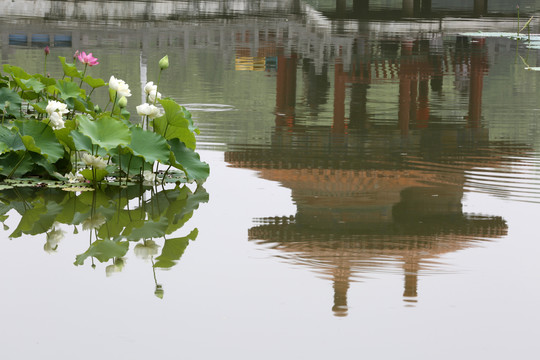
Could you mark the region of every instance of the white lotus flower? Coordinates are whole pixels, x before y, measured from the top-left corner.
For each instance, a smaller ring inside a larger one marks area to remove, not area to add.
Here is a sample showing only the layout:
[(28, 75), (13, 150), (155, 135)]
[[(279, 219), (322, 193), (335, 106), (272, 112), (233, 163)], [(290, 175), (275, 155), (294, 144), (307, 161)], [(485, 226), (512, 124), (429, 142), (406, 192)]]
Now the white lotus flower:
[(75, 183), (84, 182), (84, 177), (78, 173), (74, 174), (72, 173), (68, 173), (63, 176), (68, 179), (68, 183)]
[(117, 92), (118, 97), (122, 97), (123, 96), (127, 97), (131, 96), (131, 92), (127, 83), (120, 79), (118, 79), (113, 76), (111, 76), (109, 80), (109, 88)]
[(161, 247), (152, 240), (145, 240), (144, 243), (140, 243), (135, 246), (134, 248), (134, 252), (137, 257), (144, 259), (151, 259), (149, 258), (157, 254), (160, 248)]
[(157, 90), (153, 90), (149, 93), (148, 98), (148, 99), (151, 103), (155, 103), (156, 101), (156, 96), (157, 98), (157, 99), (161, 99), (162, 96), (161, 93), (157, 92)]
[(157, 85), (154, 85), (152, 81), (151, 81), (147, 83), (144, 88), (145, 93), (149, 95), (152, 91), (156, 92), (157, 90)]
[(51, 127), (55, 130), (61, 129), (65, 127), (65, 123), (62, 117), (61, 113), (55, 111), (51, 113), (49, 118)]
[(51, 115), (56, 112), (62, 115), (67, 113), (70, 111), (67, 109), (67, 105), (58, 101), (53, 100), (49, 100), (46, 108), (46, 112), (50, 115)]
[(82, 153), (81, 155), (81, 159), (87, 166), (91, 166), (97, 169), (105, 169), (107, 165), (106, 161), (101, 157), (99, 156), (94, 156), (88, 153)]
[(144, 181), (149, 183), (154, 184), (156, 180), (156, 174), (149, 170), (145, 170), (143, 173), (143, 175)]
[(138, 114), (143, 116), (147, 116), (152, 119), (161, 116), (161, 112), (160, 109), (153, 105), (146, 103), (145, 103), (136, 107), (137, 112)]

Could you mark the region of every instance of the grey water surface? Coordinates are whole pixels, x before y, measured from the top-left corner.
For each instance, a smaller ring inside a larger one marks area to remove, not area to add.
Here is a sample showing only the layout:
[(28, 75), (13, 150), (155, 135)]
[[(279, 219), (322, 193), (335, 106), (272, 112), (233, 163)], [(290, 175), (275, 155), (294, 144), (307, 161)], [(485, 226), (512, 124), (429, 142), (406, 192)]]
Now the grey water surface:
[[(430, 12), (423, 8), (406, 8), (401, 1), (372, 1), (370, 12), (354, 10), (350, 1), (343, 9), (328, 1), (15, 1), (1, 1), (0, 30), (1, 63), (24, 67), (29, 73), (43, 72), (44, 46), (50, 47), (46, 70), (53, 76), (62, 76), (58, 55), (71, 59), (76, 50), (92, 52), (100, 61), (88, 74), (108, 80), (111, 75), (127, 81), (132, 91), (128, 106), (137, 122), (134, 107), (142, 102), (141, 90), (148, 81), (158, 82), (158, 60), (167, 54), (171, 65), (160, 77), (160, 92), (189, 108), (201, 132), (197, 147), (203, 161), (210, 163), (211, 173), (203, 188), (187, 185), (198, 197), (191, 217), (171, 237), (179, 239), (199, 231), (166, 266), (157, 266), (155, 254), (145, 256), (132, 245), (121, 264), (87, 258), (83, 265), (75, 266), (76, 256), (86, 252), (96, 224), (72, 225), (56, 222), (46, 215), (70, 213), (64, 203), (88, 205), (92, 196), (46, 192), (4, 193), (4, 206), (11, 206), (0, 239), (0, 284), (5, 292), (0, 301), (0, 358), (5, 359), (338, 359), (533, 359), (539, 357), (540, 285), (540, 73), (524, 68), (540, 66), (540, 51), (505, 37), (470, 36), (476, 32), (517, 31), (515, 5), (493, 0), (479, 14), (471, 2), (433, 1)], [(20, 209), (30, 205), (47, 209), (32, 222), (21, 219)], [(534, 0), (520, 4), (522, 24), (540, 8)], [(130, 199), (132, 208), (151, 202), (159, 193)], [(153, 239), (163, 256), (167, 239)], [(533, 18), (531, 32), (538, 33), (540, 22)], [(107, 94), (95, 94), (104, 103)]]

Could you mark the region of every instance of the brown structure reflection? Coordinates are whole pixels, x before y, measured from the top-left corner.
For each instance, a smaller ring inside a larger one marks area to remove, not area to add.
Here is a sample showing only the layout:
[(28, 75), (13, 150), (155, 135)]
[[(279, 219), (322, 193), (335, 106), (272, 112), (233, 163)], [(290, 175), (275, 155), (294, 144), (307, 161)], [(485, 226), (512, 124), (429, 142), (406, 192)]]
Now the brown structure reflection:
[[(385, 11), (371, 11), (373, 5), (381, 5), (380, 2), (373, 0), (352, 0), (352, 9), (347, 9), (347, 0), (336, 0), (335, 4), (335, 13), (326, 12), (327, 16), (332, 16), (341, 17), (352, 16), (364, 18), (369, 17), (388, 17), (388, 9)], [(399, 8), (395, 5), (395, 9), (390, 13), (395, 17), (406, 17), (432, 16), (432, 0), (402, 0)], [(458, 12), (467, 15), (480, 16), (488, 13), (488, 0), (470, 0), (470, 10)]]
[[(506, 222), (498, 216), (483, 216), (463, 213), (462, 206), (466, 171), (479, 165), (478, 158), (494, 166), (503, 159), (490, 149), (488, 131), (481, 126), (482, 79), (488, 69), (483, 41), (458, 39), (451, 62), (460, 65), (466, 64), (470, 78), (469, 115), (464, 123), (441, 126), (430, 112), (429, 95), (443, 92), (443, 77), (449, 65), (442, 52), (432, 53), (428, 41), (380, 42), (375, 50), (359, 39), (352, 53), (352, 67), (346, 71), (339, 56), (334, 63), (333, 119), (331, 126), (307, 126), (296, 123), (296, 105), (298, 56), (294, 53), (288, 56), (278, 53), (275, 129), (270, 147), (225, 153), (225, 160), (233, 166), (258, 170), (262, 178), (277, 181), (291, 190), (297, 213), (291, 217), (258, 219), (259, 224), (249, 230), (249, 240), (271, 244), (299, 262), (315, 268), (333, 281), (335, 316), (347, 315), (347, 292), (352, 280), (360, 275), (400, 263), (404, 276), (403, 298), (409, 302), (415, 302), (418, 295), (418, 274), (432, 261), (443, 254), (466, 248), (476, 243), (506, 235)], [(382, 124), (370, 119), (367, 111), (369, 87), (376, 83), (399, 87), (398, 108), (394, 125)], [(318, 75), (310, 71), (309, 59), (302, 62), (304, 93), (309, 112), (316, 114), (319, 105), (331, 92), (327, 69)], [(346, 101), (350, 101), (348, 119), (345, 110)]]

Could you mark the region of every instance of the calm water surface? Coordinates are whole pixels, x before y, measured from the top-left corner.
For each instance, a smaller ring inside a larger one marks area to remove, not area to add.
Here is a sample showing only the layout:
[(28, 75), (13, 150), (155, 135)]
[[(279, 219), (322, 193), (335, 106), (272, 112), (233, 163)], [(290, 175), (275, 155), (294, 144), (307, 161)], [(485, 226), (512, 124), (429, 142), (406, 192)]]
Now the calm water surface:
[[(533, 359), (539, 355), (540, 277), (538, 218), (540, 211), (540, 74), (523, 68), (540, 65), (540, 51), (502, 37), (461, 36), (462, 31), (516, 31), (515, 9), (497, 1), (480, 20), (466, 1), (449, 7), (433, 1), (433, 15), (415, 12), (406, 17), (392, 1), (373, 6), (371, 20), (361, 19), (348, 8), (340, 13), (327, 2), (97, 2), (7, 1), (0, 27), (1, 62), (25, 67), (30, 72), (42, 72), (43, 46), (51, 46), (47, 71), (56, 76), (62, 71), (56, 56), (71, 58), (76, 49), (91, 52), (101, 60), (90, 75), (125, 79), (131, 87), (130, 109), (139, 104), (144, 83), (157, 80), (159, 58), (168, 53), (171, 65), (160, 82), (160, 91), (190, 108), (201, 130), (198, 145), (202, 159), (211, 165), (211, 176), (202, 188), (167, 192), (172, 211), (193, 210), (193, 216), (170, 237), (177, 239), (199, 231), (182, 252), (162, 238), (155, 238), (160, 254), (179, 256), (142, 259), (132, 244), (126, 257), (102, 263), (89, 255), (82, 266), (75, 266), (76, 256), (88, 250), (93, 226), (83, 214), (89, 203), (114, 204), (97, 210), (105, 220), (127, 209), (154, 209), (163, 193), (118, 204), (116, 194), (62, 194), (54, 191), (3, 193), (2, 200), (9, 209), (0, 243), (2, 296), (0, 355), (6, 359), (184, 358), (193, 359), (311, 359), (364, 357), (370, 359)], [(521, 6), (527, 17), (535, 13), (536, 2), (530, 1)], [(194, 208), (170, 200), (186, 195)], [(35, 207), (37, 215), (20, 216)], [(69, 216), (75, 226), (58, 220)], [(35, 5), (44, 16), (35, 17)], [(60, 242), (50, 234), (63, 234)]]

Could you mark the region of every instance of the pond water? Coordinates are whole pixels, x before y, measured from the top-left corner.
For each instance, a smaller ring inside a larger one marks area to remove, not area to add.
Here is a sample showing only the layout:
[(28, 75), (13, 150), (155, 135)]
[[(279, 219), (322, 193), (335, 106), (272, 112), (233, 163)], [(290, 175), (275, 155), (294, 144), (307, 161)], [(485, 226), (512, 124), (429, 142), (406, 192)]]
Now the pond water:
[[(524, 69), (540, 65), (540, 51), (505, 37), (470, 36), (475, 31), (516, 31), (518, 21), (501, 1), (483, 17), (475, 17), (467, 3), (455, 10), (433, 3), (437, 16), (378, 18), (380, 10), (395, 9), (393, 2), (379, 2), (370, 18), (357, 19), (350, 11), (337, 15), (327, 2), (172, 1), (136, 2), (6, 1), (0, 24), (1, 63), (22, 66), (32, 73), (42, 71), (43, 47), (50, 46), (47, 70), (56, 76), (62, 72), (57, 56), (71, 57), (76, 50), (91, 52), (101, 61), (89, 74), (107, 79), (113, 74), (131, 86), (130, 110), (140, 103), (143, 84), (157, 80), (159, 59), (167, 53), (171, 64), (162, 77), (159, 91), (190, 109), (201, 132), (197, 144), (202, 159), (210, 164), (212, 174), (202, 187), (166, 188), (143, 194), (129, 192), (64, 193), (51, 189), (4, 191), (1, 197), (7, 212), (0, 241), (0, 273), (2, 287), (0, 356), (5, 359), (185, 358), (192, 359), (314, 359), (363, 357), (374, 359), (536, 358), (539, 354), (540, 276), (538, 221), (540, 207), (540, 73)], [(172, 235), (146, 240), (146, 251), (130, 243), (127, 255), (101, 262), (99, 254), (86, 251), (97, 235), (106, 238), (115, 221), (136, 214), (157, 224), (177, 215)], [(522, 20), (536, 13), (536, 2), (522, 3)], [(538, 31), (538, 20), (532, 20), (532, 32)]]

